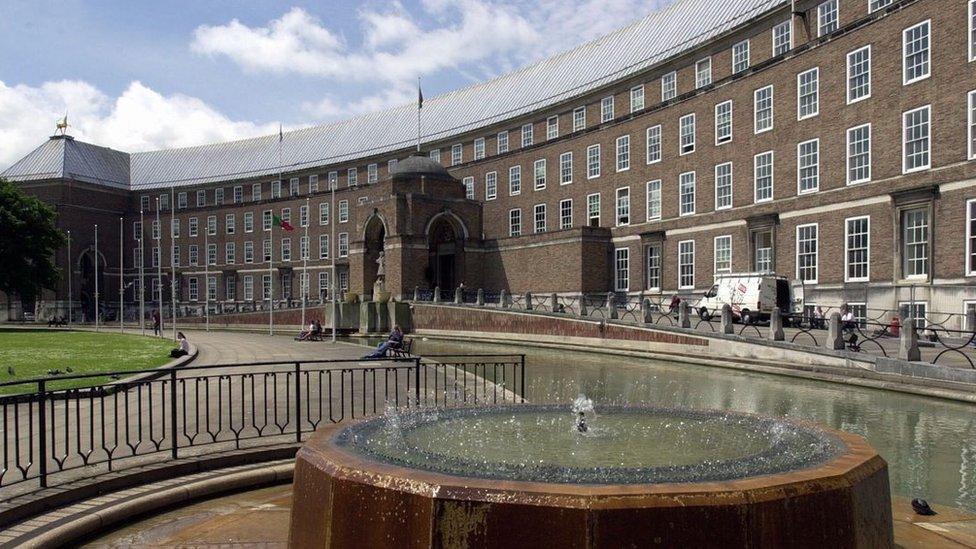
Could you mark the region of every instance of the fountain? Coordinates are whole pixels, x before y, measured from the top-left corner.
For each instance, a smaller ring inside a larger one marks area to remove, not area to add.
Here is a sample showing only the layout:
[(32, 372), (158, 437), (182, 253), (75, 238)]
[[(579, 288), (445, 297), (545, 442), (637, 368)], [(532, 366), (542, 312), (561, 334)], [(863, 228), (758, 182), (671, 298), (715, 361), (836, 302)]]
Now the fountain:
[(297, 455), (290, 539), (294, 546), (447, 547), (516, 546), (525, 547), (719, 546), (730, 547), (802, 545), (831, 546), (891, 546), (892, 530), (887, 465), (860, 437), (803, 423), (729, 412), (630, 406), (595, 406), (581, 394), (568, 411), (566, 406), (534, 405), (402, 410), (349, 425), (327, 427), (316, 432)]

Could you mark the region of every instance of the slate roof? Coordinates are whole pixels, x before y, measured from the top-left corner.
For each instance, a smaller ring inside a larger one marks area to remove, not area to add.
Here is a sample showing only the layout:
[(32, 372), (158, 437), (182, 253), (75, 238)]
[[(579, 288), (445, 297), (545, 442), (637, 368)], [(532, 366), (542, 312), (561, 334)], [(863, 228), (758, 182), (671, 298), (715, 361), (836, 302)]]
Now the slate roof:
[[(790, 0), (679, 0), (666, 9), (655, 12), (615, 32), (529, 66), (479, 84), (426, 99), (422, 112), (422, 142), (440, 141), (550, 106), (641, 72), (723, 34), (785, 4)], [(276, 175), (279, 169), (277, 134), (249, 139), (190, 147), (127, 154), (91, 145), (69, 149), (87, 159), (60, 170), (91, 179), (104, 180), (112, 184), (127, 181), (132, 188), (161, 188)], [(416, 107), (413, 103), (328, 124), (286, 132), (283, 137), (281, 169), (286, 171), (323, 166), (399, 150), (416, 143)], [(57, 142), (46, 143), (2, 174), (11, 179), (34, 179), (59, 170), (50, 158), (57, 158)]]

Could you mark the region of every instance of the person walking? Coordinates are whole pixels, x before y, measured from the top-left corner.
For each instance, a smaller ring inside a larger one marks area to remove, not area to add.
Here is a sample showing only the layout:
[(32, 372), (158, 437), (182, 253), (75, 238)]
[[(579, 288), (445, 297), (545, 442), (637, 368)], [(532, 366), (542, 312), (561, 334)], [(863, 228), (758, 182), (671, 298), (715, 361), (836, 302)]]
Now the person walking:
[(154, 309), (151, 315), (153, 323), (153, 327), (154, 335), (158, 336), (160, 334), (161, 320), (159, 312), (157, 309)]

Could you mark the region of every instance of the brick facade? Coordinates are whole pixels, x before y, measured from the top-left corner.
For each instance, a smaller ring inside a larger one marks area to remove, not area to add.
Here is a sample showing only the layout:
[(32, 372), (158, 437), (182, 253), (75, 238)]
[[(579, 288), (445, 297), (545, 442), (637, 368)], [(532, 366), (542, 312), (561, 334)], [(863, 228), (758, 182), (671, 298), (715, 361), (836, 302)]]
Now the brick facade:
[[(460, 237), (454, 283), (514, 292), (602, 292), (615, 289), (614, 249), (628, 248), (627, 292), (695, 294), (713, 284), (715, 237), (731, 236), (731, 271), (755, 270), (754, 234), (767, 226), (773, 236), (770, 270), (798, 280), (796, 258), (797, 226), (817, 225), (816, 283), (797, 285), (807, 302), (834, 306), (848, 300), (881, 309), (895, 308), (912, 294), (932, 311), (962, 313), (967, 301), (976, 303), (975, 274), (967, 271), (967, 201), (976, 198), (976, 171), (970, 159), (967, 94), (976, 88), (976, 62), (970, 62), (969, 1), (903, 0), (869, 14), (869, 0), (838, 0), (838, 30), (818, 38), (818, 1), (800, 0), (793, 16), (788, 4), (718, 38), (655, 65), (643, 73), (549, 108), (424, 146), (425, 151), (436, 149), (456, 182), (396, 184), (389, 176), (385, 155), (283, 175), (280, 198), (271, 198), (271, 180), (232, 180), (220, 185), (177, 187), (174, 193), (187, 193), (187, 208), (178, 209), (181, 293), (188, 300), (188, 279), (199, 279), (199, 301), (203, 301), (204, 232), (209, 214), (217, 216), (217, 262), (210, 274), (218, 277), (218, 300), (227, 300), (225, 279), (236, 279), (235, 301), (243, 300), (243, 276), (253, 276), (255, 299), (260, 299), (260, 280), (268, 265), (261, 260), (263, 210), (290, 211), (294, 233), (275, 232), (276, 295), (287, 279), (298, 295), (300, 208), (309, 200), (311, 295), (319, 296), (318, 272), (331, 272), (331, 260), (319, 257), (319, 235), (330, 235), (330, 254), (338, 250), (331, 231), (348, 235), (349, 254), (335, 261), (353, 293), (372, 294), (376, 256), (366, 243), (367, 221), (380, 217), (386, 232), (387, 288), (398, 297), (435, 284), (429, 229), (434, 216), (450, 217)], [(126, 209), (126, 269), (131, 277), (133, 234), (142, 195), (151, 197), (145, 230), (148, 236), (156, 196), (171, 190), (130, 191), (126, 208), (109, 192), (54, 196), (61, 181), (29, 188), (63, 207), (82, 205), (112, 212)], [(921, 106), (930, 106), (930, 168), (903, 174), (902, 114)], [(903, 274), (905, 247), (901, 211), (910, 206), (928, 208), (927, 274), (912, 279)], [(851, 281), (845, 274), (845, 219), (870, 216), (869, 274), (866, 281)], [(928, 20), (930, 77), (903, 85), (903, 30)], [(870, 123), (870, 180), (850, 185), (847, 180), (847, 129)], [(847, 102), (847, 54), (868, 45), (871, 49), (870, 98)], [(798, 143), (819, 139), (816, 191), (799, 192)], [(818, 69), (818, 114), (798, 120), (798, 74)], [(755, 155), (773, 151), (772, 200), (755, 200)], [(773, 85), (773, 129), (755, 132), (754, 93)], [(678, 288), (678, 242), (694, 240), (694, 285)], [(716, 209), (716, 165), (732, 163), (731, 207)], [(731, 140), (716, 143), (716, 106), (732, 101)], [(694, 171), (694, 213), (680, 214), (679, 177)], [(679, 119), (695, 114), (695, 151), (684, 154), (679, 150)], [(792, 20), (792, 48), (774, 57), (771, 29)], [(661, 285), (648, 288), (647, 244), (660, 244)], [(732, 75), (732, 46), (749, 39), (750, 68)], [(660, 218), (649, 219), (646, 203), (647, 183), (661, 181)], [(647, 163), (647, 131), (661, 127), (661, 161)], [(710, 56), (712, 83), (696, 90), (695, 63)], [(330, 202), (329, 173), (337, 172), (337, 188), (327, 224), (319, 224), (319, 204)], [(677, 73), (677, 96), (662, 103), (661, 78), (672, 71)], [(617, 223), (617, 189), (629, 189), (630, 211), (625, 223)], [(629, 167), (616, 170), (616, 142), (629, 135)], [(587, 177), (587, 149), (600, 146), (599, 177)], [(630, 113), (630, 89), (643, 84), (645, 108)], [(587, 197), (599, 194), (599, 227), (587, 219)], [(600, 99), (614, 96), (614, 119), (600, 123)], [(560, 202), (572, 199), (572, 226), (560, 229)], [(535, 232), (534, 207), (546, 204), (545, 232)], [(573, 132), (573, 110), (585, 106), (586, 128)], [(521, 211), (521, 236), (510, 236), (510, 211)], [(561, 182), (561, 154), (572, 153), (571, 177)], [(521, 147), (521, 126), (533, 123), (534, 145)], [(84, 233), (92, 221), (64, 216), (64, 224)], [(545, 160), (545, 185), (535, 188), (534, 163)], [(484, 137), (486, 158), (473, 161), (473, 140)], [(558, 115), (558, 138), (547, 139), (547, 118)], [(510, 191), (510, 169), (521, 168), (519, 192)], [(291, 261), (282, 261), (280, 238), (291, 238)], [(508, 131), (509, 151), (498, 154), (497, 133)], [(451, 165), (451, 146), (463, 144), (462, 163)], [(189, 245), (199, 246), (198, 266), (187, 266)], [(367, 164), (377, 163), (378, 183), (367, 184)], [(254, 263), (244, 263), (244, 244), (254, 242)], [(235, 264), (225, 262), (225, 243), (235, 243)], [(254, 232), (244, 232), (244, 212), (254, 213)], [(348, 221), (337, 222), (337, 205), (348, 203)], [(188, 237), (189, 219), (198, 218), (200, 236)], [(486, 175), (495, 173), (496, 194), (486, 192)], [(226, 234), (226, 215), (235, 215), (235, 235)], [(117, 266), (117, 247), (106, 255), (110, 271)], [(473, 200), (465, 197), (465, 178), (473, 178)], [(349, 187), (347, 169), (357, 168), (357, 186)], [(298, 196), (289, 197), (289, 180), (298, 177)], [(205, 190), (206, 206), (196, 207), (196, 191)], [(261, 184), (261, 199), (252, 202), (251, 186)], [(318, 192), (310, 192), (310, 175), (318, 176)], [(223, 205), (214, 205), (217, 188), (223, 189)], [(235, 187), (240, 187), (244, 199), (235, 204)], [(164, 229), (163, 248), (170, 242)], [(150, 265), (150, 244), (144, 260)]]

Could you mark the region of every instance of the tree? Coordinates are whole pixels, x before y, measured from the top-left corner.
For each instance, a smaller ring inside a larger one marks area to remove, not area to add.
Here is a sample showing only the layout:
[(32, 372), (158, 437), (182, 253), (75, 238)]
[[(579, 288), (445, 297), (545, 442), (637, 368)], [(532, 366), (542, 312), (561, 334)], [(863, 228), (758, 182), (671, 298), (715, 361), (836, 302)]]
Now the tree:
[(55, 253), (66, 244), (66, 237), (56, 226), (56, 213), (54, 209), (37, 198), (28, 195), (12, 183), (0, 178), (0, 259), (3, 263), (0, 273), (0, 290), (8, 295), (17, 295), (24, 299), (32, 299), (43, 289), (54, 289), (60, 278), (60, 273), (55, 263)]

